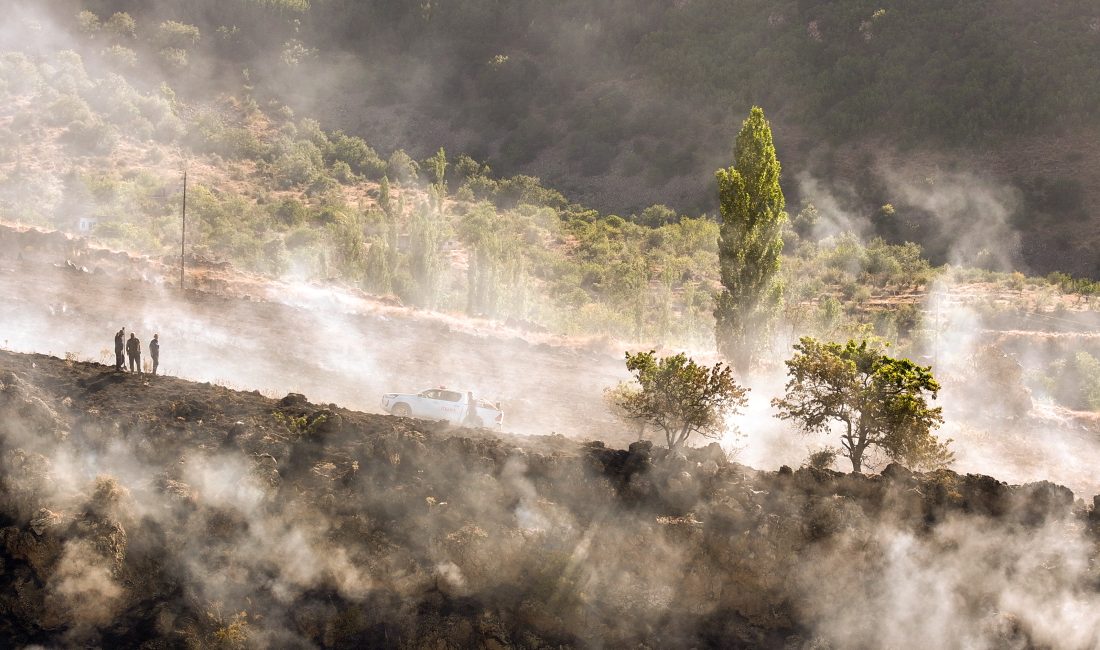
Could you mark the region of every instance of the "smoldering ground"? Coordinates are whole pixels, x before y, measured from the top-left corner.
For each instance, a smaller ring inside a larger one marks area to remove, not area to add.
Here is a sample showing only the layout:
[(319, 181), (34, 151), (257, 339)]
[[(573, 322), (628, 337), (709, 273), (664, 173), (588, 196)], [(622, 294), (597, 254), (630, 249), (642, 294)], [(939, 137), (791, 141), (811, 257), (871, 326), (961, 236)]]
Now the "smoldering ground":
[[(946, 270), (921, 292), (919, 319), (905, 348), (890, 352), (930, 366), (943, 387), (935, 403), (944, 407), (945, 422), (939, 436), (954, 439), (955, 470), (989, 473), (1014, 483), (1051, 478), (1089, 496), (1100, 489), (1091, 467), (1100, 452), (1100, 430), (1091, 414), (1074, 412), (1053, 400), (1050, 391), (1033, 391), (1038, 376), (1044, 383), (1048, 372), (1076, 351), (1096, 353), (1089, 333), (1100, 330), (1100, 317), (1086, 305), (1062, 296), (1058, 289), (1018, 277), (989, 281), (967, 279), (966, 270)], [(875, 172), (889, 199), (918, 207), (925, 219), (951, 243), (940, 253), (954, 264), (986, 263), (994, 268), (1015, 268), (1021, 265), (1019, 239), (1010, 226), (1020, 207), (1018, 189), (972, 174), (943, 175), (924, 169), (881, 162)], [(784, 390), (783, 362), (801, 332), (795, 326), (781, 324), (764, 369), (752, 378), (747, 412), (732, 422), (744, 433), (742, 458), (756, 467), (798, 466), (813, 450), (836, 445), (835, 437), (795, 435), (788, 424), (775, 421), (769, 401)], [(826, 248), (844, 243), (844, 233), (873, 234), (883, 216), (852, 211), (852, 188), (832, 188), (805, 174), (798, 179), (804, 196), (812, 196), (819, 217), (807, 236)], [(872, 467), (884, 468), (886, 460), (879, 458)], [(908, 219), (902, 212), (888, 218)]]
[[(161, 372), (278, 395), (296, 390), (316, 399), (374, 412), (382, 392), (412, 391), (441, 384), (467, 388), (503, 403), (506, 430), (537, 434), (556, 432), (579, 438), (628, 440), (633, 431), (612, 420), (601, 399), (603, 389), (626, 377), (617, 351), (603, 347), (559, 346), (528, 342), (491, 324), (390, 309), (352, 293), (305, 284), (248, 284), (252, 299), (198, 292), (185, 299), (162, 278), (172, 270), (96, 252), (58, 236), (8, 233), (11, 238), (0, 252), (0, 288), (11, 309), (0, 314), (6, 345), (12, 350), (48, 352), (113, 363), (112, 336), (119, 326), (138, 333), (146, 345), (154, 331), (162, 340)], [(937, 352), (917, 361), (931, 364), (945, 385), (938, 401), (947, 408), (943, 436), (953, 438), (960, 470), (990, 473), (1013, 482), (1054, 479), (1086, 495), (1100, 491), (1089, 468), (1098, 449), (1087, 420), (1046, 417), (1040, 395), (1021, 412), (1010, 402), (1021, 394), (1004, 389), (1002, 372), (973, 365), (969, 360), (1012, 319), (987, 323), (964, 295), (928, 306), (939, 318)], [(828, 437), (802, 438), (775, 418), (768, 401), (782, 392), (781, 353), (776, 352), (775, 373), (751, 378), (750, 409), (738, 422), (743, 462), (763, 468), (802, 464), (811, 450), (835, 443)], [(1036, 368), (1047, 355), (1042, 347), (1030, 346), (1022, 362)]]
[[(330, 401), (365, 410), (377, 410), (384, 392), (413, 392), (442, 384), (475, 391), (481, 397), (502, 401), (508, 429), (530, 432), (587, 431), (596, 436), (602, 426), (614, 425), (599, 400), (603, 386), (616, 382), (623, 372), (619, 360), (601, 350), (533, 343), (487, 322), (458, 320), (386, 306), (354, 293), (307, 284), (263, 283), (245, 289), (262, 292), (247, 299), (194, 290), (182, 298), (177, 287), (166, 284), (174, 270), (87, 249), (82, 242), (8, 229), (0, 248), (0, 289), (11, 308), (0, 314), (4, 345), (12, 350), (49, 352), (113, 364), (113, 335), (121, 327), (136, 333), (146, 347), (154, 332), (160, 335), (162, 373), (278, 394), (302, 392), (319, 401)], [(547, 392), (547, 382), (574, 387)], [(204, 271), (199, 268), (187, 282), (199, 282)]]
[[(1064, 493), (1044, 488), (1013, 491), (949, 473), (912, 480), (891, 478), (906, 501), (882, 485), (886, 482), (802, 471), (791, 479), (728, 465), (715, 451), (689, 452), (690, 459), (649, 452), (641, 445), (632, 454), (593, 446), (521, 451), (510, 443), (400, 427), (388, 419), (319, 418), (320, 409), (296, 401), (219, 407), (250, 399), (209, 388), (208, 398), (189, 396), (189, 388), (170, 379), (137, 391), (102, 387), (95, 408), (111, 407), (90, 421), (72, 424), (59, 406), (62, 394), (36, 396), (35, 371), (4, 380), (11, 401), (25, 411), (5, 421), (7, 476), (19, 477), (21, 499), (9, 510), (5, 541), (21, 597), (11, 607), (26, 639), (129, 639), (138, 630), (180, 642), (215, 645), (250, 638), (259, 645), (418, 644), (496, 638), (501, 644), (666, 642), (872, 646), (885, 635), (902, 645), (936, 635), (942, 622), (979, 647), (1046, 643), (1072, 648), (1095, 641), (1095, 577), (1088, 562), (1096, 555), (1082, 521), (1068, 516)], [(22, 308), (6, 312), (0, 325), (13, 348), (108, 360), (111, 334), (120, 326), (165, 339), (164, 371), (198, 379), (281, 393), (297, 388), (317, 400), (369, 407), (395, 380), (408, 381), (410, 390), (453, 379), (523, 407), (508, 410), (532, 430), (577, 433), (597, 412), (586, 408), (619, 375), (615, 355), (574, 349), (559, 352), (455, 330), (441, 318), (417, 326), (408, 320), (348, 314), (344, 296), (328, 289), (302, 292), (291, 309), (206, 294), (182, 308), (156, 275), (118, 269), (96, 273), (97, 263), (58, 254), (43, 267), (12, 254), (5, 291)], [(902, 637), (838, 610), (836, 598), (808, 591), (807, 584), (832, 586), (821, 576), (844, 575), (844, 592), (869, 593), (882, 624), (911, 632)], [(1059, 620), (1016, 590), (1020, 574), (1046, 598), (1085, 621), (1056, 639), (1046, 621)], [(947, 596), (960, 607), (914, 622), (907, 606), (915, 586)], [(1000, 557), (993, 579), (959, 582), (957, 565)], [(1066, 552), (1034, 567), (1028, 538), (1061, 543)], [(961, 544), (955, 528), (990, 541), (988, 546)], [(885, 492), (895, 499), (885, 515), (875, 507)], [(886, 567), (865, 577), (863, 567)]]
[[(1063, 313), (1062, 333), (1046, 330), (1053, 324), (1007, 307), (991, 308), (986, 301), (975, 298), (969, 286), (958, 286), (939, 281), (929, 294), (925, 319), (930, 322), (912, 349), (898, 353), (888, 348), (887, 354), (911, 355), (920, 365), (930, 365), (942, 387), (932, 405), (943, 407), (944, 424), (935, 432), (942, 439), (950, 439), (955, 458), (950, 467), (956, 471), (989, 474), (1014, 484), (1053, 479), (1087, 498), (1100, 492), (1100, 483), (1093, 468), (1100, 455), (1100, 426), (1094, 413), (1075, 411), (1056, 400), (1049, 390), (1041, 389), (1044, 382), (1076, 382), (1080, 379), (1050, 377), (1064, 360), (1083, 353), (1100, 354), (1094, 332), (1100, 330), (1100, 320), (1094, 312)], [(783, 464), (796, 467), (806, 462), (812, 452), (828, 447), (838, 448), (840, 431), (805, 436), (796, 432), (790, 423), (777, 420), (769, 400), (783, 393), (786, 376), (781, 374), (778, 358), (772, 371), (752, 377), (749, 402), (743, 413), (731, 419), (730, 431), (738, 431), (722, 443), (737, 452), (740, 461), (757, 468), (775, 468)], [(890, 460), (874, 454), (869, 468), (880, 471)], [(847, 459), (837, 458), (837, 469), (849, 468)], [(1039, 323), (1044, 330), (1015, 328), (1026, 325)]]
[[(966, 640), (968, 647), (1086, 647), (1098, 639), (1095, 519), (1073, 507), (1069, 491), (1045, 483), (1013, 489), (984, 476), (911, 475), (896, 466), (879, 478), (811, 470), (772, 474), (729, 463), (717, 446), (674, 455), (639, 442), (627, 452), (550, 437), (466, 436), (428, 425), (313, 405), (294, 395), (278, 401), (170, 378), (144, 387), (94, 364), (2, 353), (0, 399), (4, 493), (0, 539), (5, 565), (0, 601), (7, 638), (44, 643), (123, 644), (156, 638), (178, 647), (241, 645), (294, 647), (419, 646), (436, 643), (533, 647), (637, 644), (775, 647), (875, 647), (888, 638), (897, 647), (924, 647), (928, 639)], [(918, 605), (929, 592), (941, 598)]]

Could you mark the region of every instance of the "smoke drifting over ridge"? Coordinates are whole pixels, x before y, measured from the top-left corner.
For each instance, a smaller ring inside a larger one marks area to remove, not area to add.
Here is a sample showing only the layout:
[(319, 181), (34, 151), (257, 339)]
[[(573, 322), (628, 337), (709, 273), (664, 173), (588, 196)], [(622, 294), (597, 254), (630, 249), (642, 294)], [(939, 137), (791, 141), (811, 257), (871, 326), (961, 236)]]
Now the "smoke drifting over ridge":
[[(142, 389), (92, 366), (39, 358), (37, 363), (5, 353), (0, 402), (5, 418), (0, 442), (7, 486), (0, 540), (17, 575), (26, 566), (48, 577), (43, 587), (21, 591), (19, 625), (59, 625), (69, 643), (128, 643), (139, 633), (207, 646), (232, 633), (260, 646), (422, 645), (441, 638), (465, 645), (494, 635), (503, 645), (617, 645), (645, 640), (667, 644), (724, 644), (732, 638), (759, 647), (871, 646), (888, 637), (900, 648), (921, 647), (931, 639), (966, 639), (974, 647), (1084, 647), (1097, 641), (1094, 541), (1059, 489), (1041, 485), (1013, 491), (981, 478), (952, 476), (861, 478), (801, 470), (793, 475), (758, 474), (705, 451), (680, 456), (639, 446), (626, 453), (595, 446), (562, 446), (551, 438), (512, 442), (397, 426), (389, 419), (193, 385), (166, 377)], [(297, 438), (271, 417), (271, 409), (319, 423), (313, 433)], [(155, 593), (154, 621), (142, 602)], [(73, 396), (70, 406), (52, 407), (65, 392)], [(942, 594), (932, 602), (913, 609), (930, 592)], [(125, 404), (132, 391), (142, 391), (141, 402)]]
[(1027, 268), (1020, 253), (1021, 241), (1011, 222), (1021, 211), (1021, 195), (1017, 188), (974, 173), (964, 172), (946, 173), (884, 160), (876, 164), (865, 181), (865, 185), (877, 188), (876, 194), (892, 208), (888, 213), (867, 214), (855, 207), (867, 201), (852, 184), (826, 182), (809, 172), (801, 172), (795, 178), (796, 193), (815, 207), (818, 217), (810, 235), (818, 240), (853, 232), (863, 238), (882, 236), (893, 243), (919, 241), (934, 263), (1008, 271)]
[[(15, 258), (28, 239), (9, 230), (0, 285), (11, 308), (0, 315), (3, 344), (10, 350), (44, 352), (113, 364), (112, 335), (120, 327), (137, 334), (144, 347), (156, 332), (162, 344), (161, 373), (262, 391), (272, 395), (301, 391), (313, 399), (376, 412), (383, 392), (413, 392), (445, 383), (504, 403), (508, 430), (541, 433), (556, 431), (604, 435), (600, 428), (614, 424), (600, 402), (601, 389), (622, 377), (621, 361), (600, 349), (568, 348), (535, 345), (487, 322), (461, 321), (386, 306), (334, 288), (323, 288), (303, 283), (260, 285), (253, 288), (270, 293), (270, 302), (200, 294), (182, 300), (177, 288), (159, 283), (160, 268), (114, 264), (114, 256), (71, 247), (62, 235), (50, 236), (46, 254), (26, 252), (22, 263)], [(553, 377), (558, 390), (546, 392), (546, 380)], [(68, 258), (88, 271), (63, 265)]]
[[(835, 192), (811, 175), (800, 175), (797, 180), (802, 196), (812, 197), (817, 220), (805, 235), (827, 251), (852, 244), (846, 233), (857, 233), (864, 241), (889, 228), (930, 229), (940, 235), (942, 260), (962, 268), (937, 274), (927, 289), (907, 296), (905, 288), (888, 288), (872, 299), (876, 309), (899, 310), (906, 305), (920, 308), (907, 346), (890, 352), (930, 366), (943, 387), (935, 404), (944, 407), (945, 424), (938, 432), (941, 439), (952, 439), (957, 471), (986, 473), (1014, 483), (1053, 479), (1086, 496), (1100, 492), (1100, 484), (1091, 468), (1100, 454), (1100, 431), (1091, 413), (1073, 413), (1057, 403), (1051, 391), (1037, 389), (1059, 365), (1078, 352), (1096, 354), (1095, 332), (1100, 330), (1100, 318), (1086, 303), (1061, 296), (1057, 289), (1019, 277), (992, 276), (971, 266), (1009, 270), (1021, 267), (1020, 240), (1010, 223), (1020, 208), (1019, 190), (972, 173), (942, 174), (885, 160), (876, 164), (868, 185), (879, 186), (884, 198), (920, 208), (920, 213), (885, 211), (870, 215), (854, 209), (856, 187)], [(784, 391), (783, 363), (801, 332), (797, 325), (783, 324), (776, 338), (775, 352), (752, 380), (747, 413), (734, 419), (738, 431), (745, 433), (739, 458), (753, 467), (799, 466), (813, 451), (836, 445), (836, 436), (796, 436), (787, 423), (776, 421), (769, 401)], [(887, 459), (873, 458), (870, 467), (882, 469)], [(833, 331), (842, 341), (854, 334)]]
[[(110, 624), (123, 614), (150, 623), (145, 628), (212, 646), (218, 631), (247, 630), (258, 646), (422, 643), (492, 637), (499, 643), (615, 645), (656, 640), (668, 645), (715, 644), (872, 647), (887, 639), (904, 648), (963, 640), (975, 647), (1088, 647), (1097, 643), (1095, 541), (1058, 493), (1029, 512), (1030, 492), (1005, 494), (983, 482), (945, 475), (940, 482), (843, 478), (803, 470), (793, 480), (729, 465), (712, 451), (673, 455), (575, 447), (539, 452), (488, 439), (404, 428), (392, 420), (341, 413), (319, 425), (319, 440), (296, 439), (270, 416), (275, 408), (298, 418), (295, 406), (198, 391), (176, 383), (152, 396), (148, 413), (126, 401), (130, 384), (98, 404), (118, 411), (72, 424), (58, 392), (38, 397), (36, 381), (53, 379), (22, 364), (15, 377), (3, 376), (6, 404), (33, 405), (2, 424), (5, 472), (21, 490), (5, 521), (5, 549), (25, 547), (17, 561), (49, 576), (37, 613), (74, 644), (129, 637)], [(0, 315), (0, 329), (12, 348), (108, 361), (110, 336), (120, 326), (165, 339), (164, 369), (171, 374), (272, 392), (304, 391), (313, 399), (372, 409), (379, 392), (434, 385), (442, 374), (502, 398), (529, 433), (578, 433), (577, 422), (591, 420), (600, 389), (621, 376), (619, 360), (598, 350), (550, 351), (452, 327), (442, 317), (409, 333), (410, 322), (383, 310), (362, 316), (352, 295), (301, 285), (282, 287), (280, 298), (295, 309), (203, 295), (183, 307), (172, 288), (118, 267), (95, 274), (99, 259), (73, 258), (91, 274), (62, 265), (69, 252), (57, 249), (53, 268), (9, 254), (4, 299), (23, 306)], [(149, 613), (141, 597), (177, 592)], [(930, 613), (912, 614), (929, 592), (940, 596)], [(975, 332), (981, 321), (959, 315), (960, 332)], [(96, 406), (88, 385), (64, 387)], [(81, 367), (92, 387), (103, 368)], [(779, 391), (762, 383), (752, 386), (758, 396)], [(757, 454), (762, 464), (778, 464), (777, 454)], [(315, 417), (317, 408), (302, 406), (301, 417)], [(859, 613), (839, 605), (856, 599)], [(754, 441), (757, 426), (742, 427)]]
[[(390, 390), (412, 390), (440, 383), (469, 385), (517, 406), (526, 417), (509, 418), (529, 431), (544, 429), (557, 430), (570, 418), (559, 415), (544, 421), (534, 415), (544, 401), (554, 401), (557, 413), (565, 413), (579, 399), (547, 397), (534, 380), (518, 383), (501, 377), (521, 377), (523, 373), (507, 369), (515, 351), (510, 346), (488, 345), (477, 360), (459, 346), (418, 350), (425, 339), (398, 339), (415, 350), (410, 354), (367, 332), (357, 317), (342, 314), (341, 297), (324, 289), (320, 294), (300, 302), (301, 310), (311, 315), (298, 324), (291, 315), (278, 337), (282, 349), (288, 341), (321, 341), (320, 345), (305, 343), (273, 362), (271, 347), (259, 333), (263, 317), (194, 318), (186, 314), (153, 312), (140, 322), (123, 322), (147, 337), (150, 330), (164, 331), (165, 337), (182, 343), (166, 370), (190, 377), (264, 389), (277, 394), (298, 388), (316, 397), (368, 409), (375, 407), (373, 395)], [(939, 176), (926, 183), (913, 180), (920, 175), (911, 169), (896, 169), (884, 164), (876, 166), (877, 177), (889, 187), (885, 195), (924, 209), (932, 219), (920, 227), (938, 229), (953, 228), (943, 238), (953, 244), (945, 258), (953, 260), (974, 260), (985, 249), (995, 258), (1015, 248), (1014, 234), (1005, 226), (1019, 200), (1015, 190), (981, 178), (956, 174)], [(104, 345), (88, 342), (94, 337), (90, 330), (50, 326), (50, 320), (67, 318), (66, 309), (86, 310), (81, 304), (67, 305), (68, 299), (61, 294), (48, 305), (59, 314), (32, 313), (12, 328), (21, 335), (12, 339), (15, 350), (40, 350), (43, 337), (60, 341), (46, 348), (56, 353), (73, 352), (83, 358), (99, 358)], [(77, 38), (48, 17), (26, 7), (19, 8), (22, 25), (37, 24), (37, 28), (21, 33), (13, 21), (3, 31), (12, 44), (25, 45), (26, 35), (48, 48)], [(838, 191), (840, 198), (820, 200), (819, 208), (833, 223), (831, 232), (850, 230), (869, 234), (874, 228), (844, 210), (854, 190)], [(353, 388), (334, 387), (313, 379), (303, 386), (270, 378), (289, 376), (285, 369), (303, 360), (316, 366), (316, 372), (352, 378)], [(599, 370), (583, 391), (592, 394), (623, 376), (611, 354), (597, 354)], [(410, 370), (399, 387), (377, 377), (403, 355), (416, 360), (403, 366)], [(829, 188), (807, 176), (801, 184), (806, 197), (829, 197)], [(144, 19), (146, 28), (158, 19), (171, 17), (172, 6), (162, 5)], [(59, 176), (48, 182), (56, 191), (42, 191), (43, 203), (60, 201)], [(229, 376), (221, 371), (227, 358), (248, 358), (250, 363), (236, 366)], [(753, 395), (765, 401), (779, 390), (779, 380), (769, 389), (759, 386)], [(256, 322), (249, 335), (229, 327), (226, 322)], [(216, 33), (216, 24), (199, 24), (203, 34)], [(280, 300), (287, 301), (297, 287), (284, 287)], [(423, 79), (430, 71), (422, 70), (409, 79)], [(796, 464), (802, 458), (783, 456), (787, 463)], [(87, 66), (96, 66), (95, 57), (88, 56)], [(140, 62), (154, 72), (152, 60)], [(763, 463), (769, 451), (755, 455)], [(776, 429), (772, 422), (755, 428)], [(566, 364), (562, 373), (576, 372)], [(123, 289), (109, 289), (110, 293), (123, 294)], [(577, 57), (588, 50), (576, 47)], [(108, 14), (105, 8), (98, 8), (104, 19)], [(557, 41), (554, 31), (546, 39)], [(787, 436), (781, 428), (775, 436)]]

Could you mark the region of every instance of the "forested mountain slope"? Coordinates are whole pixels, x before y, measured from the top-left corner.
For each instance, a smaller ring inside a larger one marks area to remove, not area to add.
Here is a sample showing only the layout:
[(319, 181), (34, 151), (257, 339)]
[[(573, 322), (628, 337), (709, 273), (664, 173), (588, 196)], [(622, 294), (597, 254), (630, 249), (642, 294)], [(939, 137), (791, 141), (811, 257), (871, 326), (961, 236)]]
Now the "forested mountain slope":
[[(441, 146), (489, 161), (498, 172), (535, 174), (570, 197), (609, 212), (629, 214), (656, 202), (694, 213), (713, 210), (712, 171), (729, 160), (729, 141), (750, 104), (763, 105), (773, 120), (791, 203), (830, 201), (857, 219), (874, 218), (883, 204), (892, 204), (906, 226), (887, 234), (924, 243), (936, 262), (948, 260), (949, 245), (936, 239), (934, 209), (904, 188), (974, 176), (1007, 187), (1010, 226), (1022, 233), (1013, 262), (1044, 273), (1053, 270), (1097, 274), (1092, 216), (1100, 202), (1097, 106), (1100, 101), (1100, 9), (1083, 0), (1041, 4), (1013, 0), (876, 3), (859, 0), (826, 3), (698, 0), (679, 2), (446, 2), (302, 0), (165, 3), (53, 0), (57, 14), (73, 23), (82, 8), (104, 17), (125, 10), (135, 19), (140, 67), (159, 60), (189, 97), (249, 84), (261, 96), (277, 96), (329, 126), (362, 136), (382, 150), (404, 147), (419, 158)], [(155, 33), (169, 19), (197, 28), (194, 41)]]

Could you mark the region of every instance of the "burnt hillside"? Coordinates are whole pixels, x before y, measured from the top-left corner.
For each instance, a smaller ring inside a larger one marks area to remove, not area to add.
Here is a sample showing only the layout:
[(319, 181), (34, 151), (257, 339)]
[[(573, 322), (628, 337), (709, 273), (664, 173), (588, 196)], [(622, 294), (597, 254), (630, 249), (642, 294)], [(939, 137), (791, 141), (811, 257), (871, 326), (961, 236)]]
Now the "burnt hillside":
[(281, 282), (246, 273), (227, 264), (189, 255), (186, 293), (178, 290), (178, 257), (152, 258), (107, 250), (62, 233), (0, 225), (0, 297), (7, 309), (0, 311), (0, 340), (5, 348), (110, 362), (113, 333), (123, 326), (147, 343), (155, 331), (161, 336), (163, 367), (169, 374), (278, 394), (302, 392), (364, 411), (379, 410), (382, 393), (417, 391), (442, 384), (470, 390), (503, 403), (506, 429), (528, 433), (559, 432), (605, 437), (622, 429), (607, 412), (600, 398), (603, 387), (614, 384), (623, 373), (620, 351), (605, 340), (572, 341), (506, 324), (406, 308), (358, 290), (304, 282)]
[[(0, 584), (0, 635), (19, 643), (140, 647), (574, 647), (635, 645), (717, 647), (909, 647), (968, 638), (978, 647), (1088, 647), (1100, 640), (1095, 512), (1064, 488), (1046, 482), (1012, 487), (989, 477), (942, 472), (920, 475), (892, 465), (876, 477), (810, 470), (759, 472), (731, 462), (714, 446), (672, 454), (640, 442), (623, 451), (555, 436), (501, 436), (315, 404), (294, 393), (280, 399), (167, 377), (141, 378), (99, 364), (0, 352)], [(946, 596), (915, 615), (910, 598), (931, 588)]]

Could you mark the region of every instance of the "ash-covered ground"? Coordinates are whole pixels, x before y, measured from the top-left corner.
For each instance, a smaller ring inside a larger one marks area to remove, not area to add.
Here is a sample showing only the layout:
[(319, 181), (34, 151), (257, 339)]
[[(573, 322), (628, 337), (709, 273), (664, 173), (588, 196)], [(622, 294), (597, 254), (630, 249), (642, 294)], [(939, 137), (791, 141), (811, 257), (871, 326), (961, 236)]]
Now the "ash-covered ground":
[[(483, 647), (1090, 648), (1100, 645), (1100, 576), (1096, 506), (1087, 487), (1078, 495), (1034, 476), (1085, 487), (1095, 436), (1079, 417), (1055, 428), (1037, 407), (1025, 419), (992, 422), (985, 438), (967, 441), (966, 467), (998, 467), (1038, 481), (1015, 487), (986, 476), (946, 471), (918, 475), (894, 465), (871, 477), (822, 470), (760, 471), (735, 463), (720, 445), (672, 453), (632, 439), (604, 408), (600, 392), (624, 376), (618, 350), (608, 343), (565, 341), (528, 328), (416, 312), (349, 291), (253, 278), (217, 264), (195, 260), (184, 295), (173, 285), (172, 263), (95, 249), (61, 234), (4, 227), (0, 238), (0, 421), (0, 636), (15, 645), (173, 648), (318, 647)], [(383, 391), (418, 389), (444, 382), (503, 400), (506, 434), (370, 414)], [(113, 371), (112, 335), (120, 327), (162, 340), (162, 377), (141, 377)], [(779, 451), (774, 418), (747, 418), (745, 434)], [(771, 468), (805, 455), (768, 456)]]
[(168, 377), (139, 377), (96, 363), (2, 352), (0, 358), (0, 636), (12, 643), (63, 647), (226, 648), (479, 647), (1090, 648), (1100, 643), (1100, 523), (1095, 506), (1048, 482), (1012, 487), (989, 477), (943, 471), (921, 475), (892, 464), (877, 477), (804, 469), (762, 473), (729, 461), (716, 445), (674, 454), (638, 442), (625, 451), (557, 436), (501, 435), (314, 404), (293, 393), (281, 399)]
[(122, 327), (139, 335), (147, 359), (147, 344), (155, 332), (160, 336), (163, 373), (277, 395), (291, 391), (365, 411), (380, 411), (383, 392), (413, 392), (444, 385), (502, 403), (506, 430), (528, 433), (562, 433), (606, 439), (626, 431), (608, 412), (602, 401), (602, 390), (626, 377), (621, 350), (605, 341), (568, 342), (518, 323), (509, 325), (410, 309), (356, 291), (303, 282), (276, 282), (236, 271), (230, 265), (188, 257), (187, 292), (178, 290), (178, 257), (162, 260), (141, 258), (88, 246), (87, 239), (0, 224), (0, 348), (21, 352), (37, 352), (113, 364), (113, 335)]

